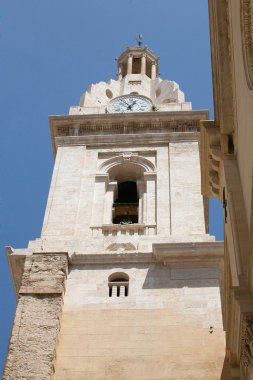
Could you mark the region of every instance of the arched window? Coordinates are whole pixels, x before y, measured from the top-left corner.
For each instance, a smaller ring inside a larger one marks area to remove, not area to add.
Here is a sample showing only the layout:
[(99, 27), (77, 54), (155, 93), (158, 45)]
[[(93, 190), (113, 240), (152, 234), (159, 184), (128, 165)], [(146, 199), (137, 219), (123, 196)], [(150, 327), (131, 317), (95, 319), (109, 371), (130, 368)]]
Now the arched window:
[(101, 163), (95, 178), (94, 199), (92, 207), (91, 225), (92, 233), (96, 234), (102, 226), (102, 232), (107, 234), (106, 228), (112, 225), (119, 225), (114, 231), (126, 231), (128, 226), (120, 226), (120, 224), (137, 224), (140, 226), (129, 226), (129, 230), (139, 232), (139, 228), (145, 228), (154, 229), (156, 222), (156, 177), (155, 166), (151, 160), (141, 156), (137, 153), (126, 152), (114, 156)]
[(113, 220), (113, 224), (127, 224), (138, 223), (138, 215), (139, 201), (136, 182), (132, 181), (126, 181), (118, 184), (118, 196), (113, 205), (114, 211)]
[(117, 273), (113, 273), (113, 274), (109, 276), (108, 281), (109, 297), (124, 297), (129, 295), (129, 277), (128, 275), (124, 273), (119, 272)]

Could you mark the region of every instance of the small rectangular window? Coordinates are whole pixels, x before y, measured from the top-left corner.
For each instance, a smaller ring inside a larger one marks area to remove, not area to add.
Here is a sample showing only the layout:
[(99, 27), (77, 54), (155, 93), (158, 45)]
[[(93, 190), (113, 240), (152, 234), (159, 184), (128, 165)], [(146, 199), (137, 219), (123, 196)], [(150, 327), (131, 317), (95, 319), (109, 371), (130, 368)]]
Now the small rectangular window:
[(109, 282), (108, 285), (109, 293), (109, 297), (124, 297), (128, 296), (129, 290), (129, 283), (124, 281), (125, 282)]

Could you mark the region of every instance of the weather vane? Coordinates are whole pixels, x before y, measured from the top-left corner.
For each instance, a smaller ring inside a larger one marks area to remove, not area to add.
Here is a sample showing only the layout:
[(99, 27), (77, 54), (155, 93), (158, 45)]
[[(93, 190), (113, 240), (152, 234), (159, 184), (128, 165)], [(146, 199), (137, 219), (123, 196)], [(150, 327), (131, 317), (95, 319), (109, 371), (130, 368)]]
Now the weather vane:
[(136, 40), (138, 44), (138, 46), (141, 46), (142, 44), (142, 38), (143, 38), (142, 34), (139, 34), (137, 38), (136, 39)]

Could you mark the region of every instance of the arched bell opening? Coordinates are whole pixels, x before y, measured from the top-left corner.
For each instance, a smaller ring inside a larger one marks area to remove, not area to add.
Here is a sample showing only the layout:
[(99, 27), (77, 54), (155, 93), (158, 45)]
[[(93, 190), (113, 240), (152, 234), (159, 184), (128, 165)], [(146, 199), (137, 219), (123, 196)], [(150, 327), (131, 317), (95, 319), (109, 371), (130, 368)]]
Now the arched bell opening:
[(140, 203), (141, 199), (144, 189), (144, 169), (140, 165), (134, 164), (130, 162), (125, 162), (125, 163), (115, 166), (109, 171), (109, 175), (110, 179), (115, 185), (114, 190), (114, 194), (112, 208), (112, 224), (133, 224), (142, 222), (142, 215), (140, 215)]
[(137, 186), (136, 182), (132, 181), (125, 181), (118, 184), (117, 198), (113, 204), (113, 224), (127, 224), (138, 223), (139, 199), (137, 191)]
[[(156, 223), (156, 178), (155, 165), (149, 160), (137, 154), (125, 153), (124, 154), (115, 156), (107, 160), (100, 165), (98, 173), (95, 178), (94, 200), (92, 209), (91, 227), (108, 226), (111, 224), (137, 224), (146, 225), (153, 228)], [(135, 231), (134, 227), (130, 227), (131, 235)]]

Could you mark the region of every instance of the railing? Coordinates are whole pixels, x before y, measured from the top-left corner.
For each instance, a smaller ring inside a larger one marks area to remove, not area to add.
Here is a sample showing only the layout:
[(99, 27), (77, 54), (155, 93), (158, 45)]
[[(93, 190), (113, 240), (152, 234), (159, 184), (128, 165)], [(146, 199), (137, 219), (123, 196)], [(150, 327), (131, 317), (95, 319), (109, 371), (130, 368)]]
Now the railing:
[(156, 225), (149, 225), (143, 224), (136, 223), (132, 224), (105, 224), (101, 226), (92, 226), (90, 227), (92, 236), (94, 237), (103, 236), (130, 236), (139, 235), (137, 236), (144, 235), (156, 235)]

